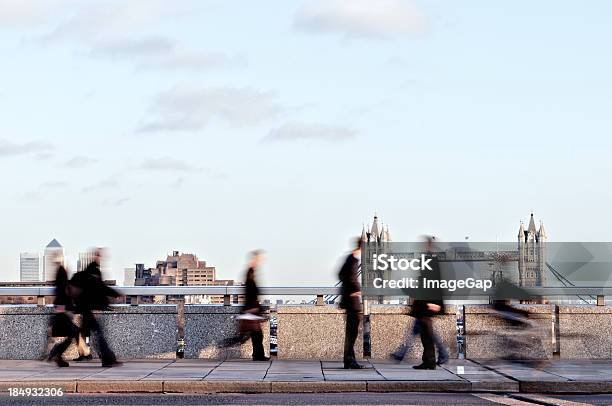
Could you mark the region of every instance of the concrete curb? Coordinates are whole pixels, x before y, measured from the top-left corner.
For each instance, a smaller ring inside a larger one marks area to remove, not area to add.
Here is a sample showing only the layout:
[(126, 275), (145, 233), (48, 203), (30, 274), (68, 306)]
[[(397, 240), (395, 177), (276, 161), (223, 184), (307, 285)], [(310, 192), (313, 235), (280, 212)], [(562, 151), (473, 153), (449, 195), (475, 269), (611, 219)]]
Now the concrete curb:
[(86, 380), (76, 381), (76, 391), (79, 393), (141, 393), (161, 393), (163, 390), (163, 381), (126, 380), (124, 381)]
[(492, 381), (489, 382), (485, 381), (478, 382), (471, 382), (471, 392), (502, 392), (507, 393), (509, 392), (514, 393), (519, 392), (519, 382), (513, 381), (498, 382)]
[(367, 391), (367, 381), (324, 381), (298, 382), (278, 381), (274, 381), (271, 388), (273, 393), (306, 393), (355, 392), (363, 392)]
[(370, 392), (468, 392), (471, 390), (471, 386), (470, 382), (464, 381), (367, 381), (367, 391)]
[(560, 382), (550, 381), (521, 381), (519, 384), (520, 393), (612, 393), (612, 381), (564, 381)]
[(256, 393), (269, 393), (272, 391), (271, 382), (263, 381), (216, 381), (211, 380), (207, 381), (163, 381), (163, 391), (170, 393)]
[(354, 392), (497, 392), (530, 393), (612, 393), (612, 381), (533, 381), (511, 382), (429, 381), (313, 381), (309, 382), (289, 381), (216, 381), (212, 380), (192, 381), (160, 380), (120, 381), (112, 380), (47, 381), (33, 380), (31, 381), (0, 381), (0, 392), (7, 393), (9, 388), (61, 388), (66, 393), (189, 393), (193, 394), (216, 393), (331, 393)]

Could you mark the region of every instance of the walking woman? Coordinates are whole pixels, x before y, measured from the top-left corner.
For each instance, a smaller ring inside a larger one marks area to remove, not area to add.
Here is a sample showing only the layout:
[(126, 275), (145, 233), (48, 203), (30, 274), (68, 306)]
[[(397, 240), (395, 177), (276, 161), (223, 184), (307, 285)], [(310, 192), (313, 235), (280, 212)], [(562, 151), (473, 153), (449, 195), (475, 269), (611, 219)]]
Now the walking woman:
[(263, 341), (263, 334), (260, 323), (266, 319), (262, 315), (262, 310), (259, 301), (259, 290), (256, 281), (256, 272), (263, 260), (263, 251), (256, 250), (250, 253), (249, 266), (246, 273), (245, 288), (245, 302), (242, 316), (240, 321), (242, 325), (241, 329), (242, 333), (246, 333), (250, 335), (253, 349), (252, 357), (254, 361), (268, 361), (270, 358), (265, 356)]

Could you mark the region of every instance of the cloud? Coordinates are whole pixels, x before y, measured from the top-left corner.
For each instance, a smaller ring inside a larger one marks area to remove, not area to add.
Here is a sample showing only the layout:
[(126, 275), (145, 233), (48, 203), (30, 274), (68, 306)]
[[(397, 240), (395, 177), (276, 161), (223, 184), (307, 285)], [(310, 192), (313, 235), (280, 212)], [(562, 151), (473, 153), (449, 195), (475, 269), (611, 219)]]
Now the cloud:
[(139, 39), (122, 38), (97, 42), (91, 45), (90, 54), (94, 56), (110, 58), (114, 60), (122, 60), (135, 61), (138, 69), (143, 70), (151, 70), (155, 69), (166, 70), (193, 70), (197, 71), (220, 68), (231, 68), (247, 65), (244, 57), (233, 57), (221, 52), (209, 52), (191, 51), (181, 48), (175, 40), (161, 36), (152, 36)]
[(340, 142), (349, 140), (355, 138), (357, 133), (355, 130), (343, 127), (317, 124), (295, 123), (286, 123), (280, 127), (271, 130), (267, 136), (262, 139), (263, 142), (289, 141), (306, 140), (318, 140), (332, 142)]
[(63, 40), (73, 40), (91, 43), (124, 36), (130, 33), (157, 25), (165, 20), (186, 14), (189, 10), (179, 4), (175, 4), (162, 0), (134, 0), (132, 1), (113, 1), (101, 3), (91, 2), (77, 3), (65, 8), (68, 16), (58, 22), (54, 19), (55, 27), (40, 39), (44, 42), (53, 42)]
[(40, 141), (33, 141), (22, 143), (14, 143), (5, 139), (0, 139), (0, 157), (7, 156), (11, 156), (26, 155), (36, 153), (43, 154), (53, 150), (53, 146), (48, 143)]
[(200, 130), (207, 126), (211, 120), (218, 120), (227, 124), (235, 126), (256, 125), (276, 116), (283, 110), (277, 102), (273, 92), (264, 92), (250, 88), (209, 88), (205, 89), (175, 88), (161, 93), (152, 101), (149, 110), (153, 117), (146, 120), (135, 131), (139, 133), (187, 131), (195, 131)]
[(61, 0), (35, 1), (9, 0), (0, 0), (0, 27), (37, 24), (45, 21), (59, 9), (68, 2)]
[(173, 51), (176, 45), (173, 41), (165, 37), (159, 37), (155, 36), (136, 40), (132, 39), (118, 39), (101, 41), (94, 44), (91, 50), (91, 54), (97, 56), (105, 56), (113, 58), (121, 58), (139, 56), (152, 56), (163, 55)]
[(168, 157), (160, 157), (162, 158), (150, 159), (141, 164), (139, 168), (146, 170), (154, 171), (177, 172), (199, 172), (205, 169), (190, 164), (184, 161), (179, 160)]
[(426, 18), (412, 0), (319, 0), (317, 1), (309, 1), (299, 10), (294, 19), (294, 27), (303, 31), (317, 33), (327, 33), (331, 32), (340, 33), (347, 37), (379, 39), (385, 39), (397, 37), (411, 36), (424, 32), (427, 25)]
[(83, 168), (98, 162), (98, 160), (84, 156), (75, 156), (75, 157), (69, 160), (65, 163), (65, 166), (71, 168)]
[(82, 188), (82, 192), (87, 193), (88, 193), (95, 190), (108, 189), (116, 189), (119, 185), (119, 184), (116, 180), (112, 179), (106, 179), (108, 180), (103, 180)]
[(246, 66), (244, 56), (232, 56), (222, 52), (208, 52), (186, 49), (175, 40), (162, 35), (154, 34), (140, 38), (134, 38), (133, 33), (146, 31), (161, 25), (169, 20), (175, 20), (179, 18), (192, 18), (206, 6), (196, 3), (174, 3), (163, 0), (108, 1), (103, 4), (92, 2), (77, 2), (72, 0), (22, 1), (18, 0), (0, 0), (0, 27), (11, 25), (28, 27), (27, 35), (35, 31), (29, 28), (44, 27), (45, 32), (41, 34), (33, 34), (36, 42), (44, 46), (66, 42), (82, 47), (77, 54), (108, 58), (115, 61), (125, 61), (133, 63), (138, 70), (187, 70), (196, 71)]

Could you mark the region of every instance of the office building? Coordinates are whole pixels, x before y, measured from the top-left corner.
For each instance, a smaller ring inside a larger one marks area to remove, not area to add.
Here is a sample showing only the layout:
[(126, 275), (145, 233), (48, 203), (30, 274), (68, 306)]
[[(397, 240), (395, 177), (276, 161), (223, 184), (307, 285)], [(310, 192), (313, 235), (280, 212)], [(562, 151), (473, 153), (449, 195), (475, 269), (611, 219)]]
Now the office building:
[(43, 271), (44, 281), (54, 281), (55, 279), (56, 265), (54, 261), (59, 261), (63, 266), (65, 259), (64, 252), (64, 248), (55, 238), (44, 248), (43, 265)]
[(38, 253), (20, 253), (20, 282), (39, 282), (41, 277), (40, 272), (40, 258)]

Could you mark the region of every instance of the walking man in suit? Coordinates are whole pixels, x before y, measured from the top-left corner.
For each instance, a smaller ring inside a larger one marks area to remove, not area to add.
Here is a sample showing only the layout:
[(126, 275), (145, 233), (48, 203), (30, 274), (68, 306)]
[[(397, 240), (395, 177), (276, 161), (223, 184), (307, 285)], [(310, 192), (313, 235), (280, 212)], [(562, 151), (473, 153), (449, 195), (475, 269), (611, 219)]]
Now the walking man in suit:
[(357, 237), (351, 252), (347, 257), (339, 273), (339, 278), (341, 282), (341, 298), (340, 307), (346, 310), (345, 340), (344, 343), (344, 369), (361, 369), (364, 367), (356, 362), (354, 347), (358, 334), (362, 311), (361, 296), (361, 287), (358, 278), (358, 269), (361, 253), (361, 239)]

